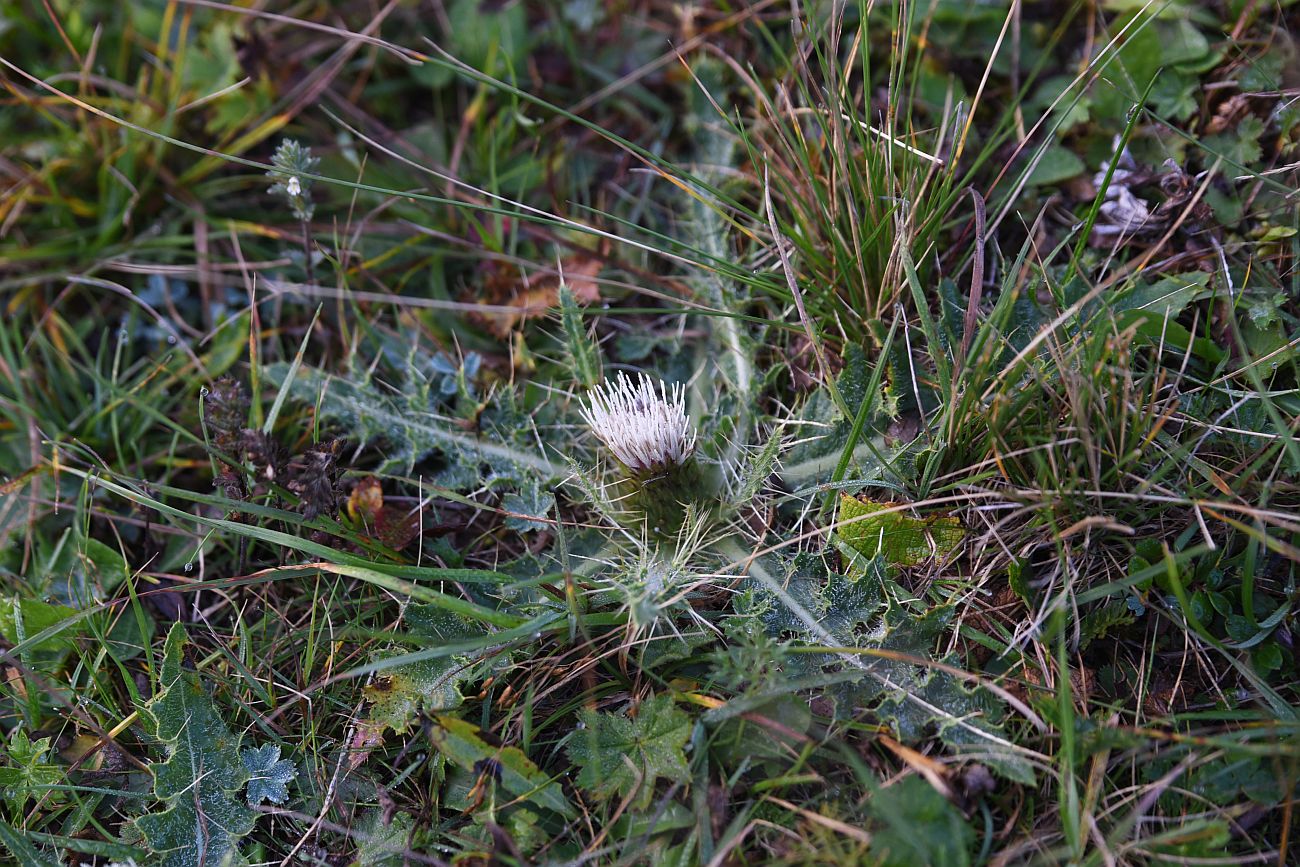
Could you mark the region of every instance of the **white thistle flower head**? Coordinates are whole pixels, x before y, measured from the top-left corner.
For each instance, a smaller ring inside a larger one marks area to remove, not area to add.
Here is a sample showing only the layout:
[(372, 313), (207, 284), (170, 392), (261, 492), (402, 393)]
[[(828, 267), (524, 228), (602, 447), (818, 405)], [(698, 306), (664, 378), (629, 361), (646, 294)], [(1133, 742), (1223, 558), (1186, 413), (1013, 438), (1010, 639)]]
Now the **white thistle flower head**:
[(619, 372), (617, 380), (607, 379), (603, 385), (593, 390), (589, 398), (589, 407), (582, 410), (582, 415), (597, 436), (628, 469), (636, 473), (659, 471), (682, 464), (693, 454), (696, 442), (695, 433), (686, 414), (684, 387), (679, 383), (669, 388), (661, 381), (657, 390), (649, 377), (642, 373), (636, 381)]

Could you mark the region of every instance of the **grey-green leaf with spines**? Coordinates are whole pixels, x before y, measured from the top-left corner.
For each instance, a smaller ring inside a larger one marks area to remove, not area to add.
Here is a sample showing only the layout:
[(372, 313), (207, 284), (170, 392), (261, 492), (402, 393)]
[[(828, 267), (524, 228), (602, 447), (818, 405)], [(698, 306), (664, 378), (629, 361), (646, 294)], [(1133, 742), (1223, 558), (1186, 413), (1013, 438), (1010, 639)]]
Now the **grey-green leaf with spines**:
[[(562, 472), (542, 454), (526, 428), (510, 425), (511, 431), (504, 432), (505, 423), (483, 431), (498, 414), (509, 413), (508, 392), (497, 393), (496, 402), (479, 416), (479, 432), (468, 431), (458, 420), (433, 411), (428, 382), (412, 364), (404, 370), (396, 386), (381, 385), (373, 375), (335, 376), (313, 367), (301, 367), (296, 373), (289, 393), (296, 399), (319, 407), (320, 420), (344, 430), (353, 444), (383, 446), (386, 456), (378, 472), (410, 472), (416, 463), (436, 452), (444, 457), (447, 465), (433, 481), (441, 486), (459, 490), (477, 487), (486, 477), (494, 483), (517, 482), (530, 476), (555, 477)], [(265, 369), (268, 380), (278, 385), (290, 373), (288, 364), (272, 364)]]
[[(738, 599), (737, 614), (757, 616), (771, 636), (793, 648), (856, 648), (885, 652), (847, 655), (842, 651), (790, 653), (782, 665), (790, 677), (801, 678), (858, 667), (863, 674), (833, 688), (838, 714), (850, 717), (861, 708), (870, 708), (906, 742), (919, 741), (932, 729), (957, 752), (979, 752), (986, 762), (1008, 778), (1023, 782), (1033, 781), (1032, 768), (1019, 756), (1001, 744), (1000, 722), (1003, 712), (998, 700), (985, 690), (970, 688), (954, 675), (920, 663), (935, 659), (934, 647), (952, 621), (952, 606), (938, 606), (920, 613), (894, 600), (881, 558), (871, 559), (860, 576), (844, 576), (829, 571), (820, 555), (799, 554), (789, 562), (783, 585), (783, 600), (755, 580)], [(917, 660), (895, 658), (900, 654)]]
[(601, 356), (597, 346), (588, 333), (584, 325), (581, 309), (571, 289), (566, 285), (560, 285), (559, 298), (566, 346), (573, 364), (574, 383), (586, 388), (593, 388), (603, 380)]
[(149, 766), (154, 776), (154, 796), (166, 805), (166, 809), (139, 817), (135, 823), (162, 867), (231, 867), (247, 863), (239, 848), (240, 841), (251, 832), (257, 815), (237, 797), (250, 777), (239, 750), (239, 738), (228, 729), (198, 673), (184, 665), (184, 649), (188, 636), (182, 624), (175, 624), (166, 638), (158, 692), (143, 711), (168, 753), (167, 761)]

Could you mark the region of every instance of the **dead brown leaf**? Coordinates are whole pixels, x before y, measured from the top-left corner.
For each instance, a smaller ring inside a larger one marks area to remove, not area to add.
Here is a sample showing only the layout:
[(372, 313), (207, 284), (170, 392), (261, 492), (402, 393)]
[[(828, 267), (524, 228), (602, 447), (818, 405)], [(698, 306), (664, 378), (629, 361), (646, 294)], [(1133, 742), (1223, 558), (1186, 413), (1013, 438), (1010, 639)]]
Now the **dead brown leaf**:
[(1214, 115), (1206, 125), (1206, 134), (1214, 134), (1221, 133), (1230, 128), (1235, 128), (1238, 122), (1248, 113), (1250, 105), (1250, 96), (1239, 93), (1230, 97), (1219, 105)]
[(368, 477), (359, 481), (350, 494), (347, 501), (348, 515), (366, 534), (392, 549), (400, 550), (412, 542), (420, 533), (419, 515), (405, 508), (386, 505), (380, 482), (375, 477)]
[(603, 260), (584, 254), (572, 256), (560, 262), (559, 270), (563, 276), (555, 274), (532, 274), (510, 284), (500, 278), (504, 275), (499, 273), (485, 282), (484, 291), (489, 303), (508, 306), (512, 310), (479, 313), (475, 316), (497, 338), (504, 340), (527, 320), (545, 315), (559, 304), (559, 286), (567, 285), (580, 305), (589, 305), (600, 300), (599, 286), (595, 279), (603, 266)]

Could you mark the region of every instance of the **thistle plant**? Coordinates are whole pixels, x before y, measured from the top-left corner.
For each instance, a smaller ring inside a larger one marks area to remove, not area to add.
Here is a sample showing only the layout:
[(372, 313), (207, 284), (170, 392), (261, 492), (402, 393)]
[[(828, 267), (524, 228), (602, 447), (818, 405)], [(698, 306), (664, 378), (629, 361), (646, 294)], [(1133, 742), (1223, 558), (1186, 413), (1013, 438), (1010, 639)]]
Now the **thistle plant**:
[(699, 513), (711, 512), (718, 485), (696, 456), (697, 435), (685, 411), (685, 389), (680, 383), (669, 387), (661, 382), (657, 390), (651, 379), (643, 373), (635, 381), (622, 373), (593, 390), (581, 415), (612, 454), (619, 467), (621, 477), (615, 484), (615, 502), (635, 519), (643, 519), (647, 533), (658, 538), (674, 537), (682, 528), (689, 510)]

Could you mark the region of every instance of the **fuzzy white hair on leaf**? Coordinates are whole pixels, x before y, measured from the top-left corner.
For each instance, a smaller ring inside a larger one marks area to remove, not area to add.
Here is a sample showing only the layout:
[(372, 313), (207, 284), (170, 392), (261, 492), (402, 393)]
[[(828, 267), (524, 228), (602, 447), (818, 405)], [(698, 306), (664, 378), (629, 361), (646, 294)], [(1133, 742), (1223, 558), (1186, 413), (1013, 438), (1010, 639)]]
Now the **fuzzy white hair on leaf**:
[(582, 410), (582, 415), (596, 435), (627, 468), (637, 473), (665, 469), (682, 464), (695, 450), (695, 433), (686, 414), (684, 388), (679, 382), (670, 388), (660, 381), (657, 391), (650, 377), (642, 373), (635, 381), (621, 372), (616, 379), (609, 379), (590, 393), (588, 407)]

